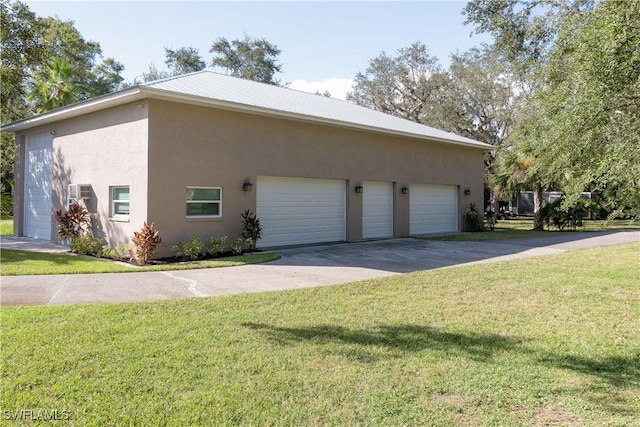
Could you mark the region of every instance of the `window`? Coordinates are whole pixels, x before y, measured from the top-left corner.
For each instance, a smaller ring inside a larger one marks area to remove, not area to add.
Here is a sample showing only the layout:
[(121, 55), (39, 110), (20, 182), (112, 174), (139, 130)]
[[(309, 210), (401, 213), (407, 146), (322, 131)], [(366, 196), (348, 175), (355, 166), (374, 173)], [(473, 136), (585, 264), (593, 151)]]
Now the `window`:
[(186, 217), (222, 217), (221, 200), (221, 195), (222, 189), (218, 187), (187, 187), (186, 194)]
[(120, 186), (116, 187), (111, 187), (111, 216), (115, 218), (128, 218), (130, 213), (130, 203), (129, 186)]

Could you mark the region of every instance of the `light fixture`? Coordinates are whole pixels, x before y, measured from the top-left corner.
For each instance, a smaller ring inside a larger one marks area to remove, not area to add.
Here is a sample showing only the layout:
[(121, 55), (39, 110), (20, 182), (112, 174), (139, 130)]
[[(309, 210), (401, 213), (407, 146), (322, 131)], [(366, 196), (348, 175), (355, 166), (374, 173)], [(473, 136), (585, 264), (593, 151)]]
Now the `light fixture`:
[(409, 188), (406, 184), (404, 185), (403, 185), (401, 189), (401, 193), (407, 195), (405, 194), (409, 194)]
[(247, 177), (244, 182), (243, 185), (243, 190), (246, 191), (252, 191), (252, 184), (249, 177)]
[(358, 193), (362, 193), (363, 191), (363, 187), (361, 182), (358, 182), (355, 187), (355, 192)]
[(468, 195), (466, 196), (470, 195), (470, 188), (468, 187), (467, 186), (464, 190), (464, 195)]

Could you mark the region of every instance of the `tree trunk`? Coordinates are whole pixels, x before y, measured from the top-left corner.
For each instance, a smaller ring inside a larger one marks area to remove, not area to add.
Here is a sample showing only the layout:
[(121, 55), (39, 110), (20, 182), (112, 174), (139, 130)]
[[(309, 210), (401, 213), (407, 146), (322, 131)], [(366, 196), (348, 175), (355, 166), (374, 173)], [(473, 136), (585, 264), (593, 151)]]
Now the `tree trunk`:
[(541, 208), (543, 197), (543, 193), (541, 188), (536, 186), (534, 189), (534, 213), (533, 230), (538, 231), (544, 231), (544, 224), (542, 219), (539, 214)]

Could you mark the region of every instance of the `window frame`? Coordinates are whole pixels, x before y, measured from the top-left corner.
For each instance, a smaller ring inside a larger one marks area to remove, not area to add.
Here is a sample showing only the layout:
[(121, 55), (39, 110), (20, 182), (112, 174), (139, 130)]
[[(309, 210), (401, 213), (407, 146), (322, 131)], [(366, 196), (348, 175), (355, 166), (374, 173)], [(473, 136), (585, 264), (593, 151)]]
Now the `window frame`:
[[(221, 219), (223, 215), (223, 205), (222, 201), (223, 197), (223, 188), (218, 186), (186, 186), (185, 193), (185, 214), (186, 218), (190, 220), (207, 219)], [(206, 214), (200, 215), (188, 215), (188, 205), (191, 204), (218, 204), (218, 215), (210, 215)], [(198, 189), (207, 190), (219, 190), (219, 200), (190, 200), (187, 198), (189, 190), (200, 190)]]
[[(130, 217), (131, 213), (131, 189), (129, 185), (116, 185), (114, 186), (110, 186), (110, 218), (115, 220), (128, 221)], [(115, 191), (118, 189), (128, 189), (129, 198), (125, 200), (115, 199)], [(116, 204), (117, 203), (121, 204), (126, 203), (129, 205), (128, 214), (121, 214), (117, 213)]]

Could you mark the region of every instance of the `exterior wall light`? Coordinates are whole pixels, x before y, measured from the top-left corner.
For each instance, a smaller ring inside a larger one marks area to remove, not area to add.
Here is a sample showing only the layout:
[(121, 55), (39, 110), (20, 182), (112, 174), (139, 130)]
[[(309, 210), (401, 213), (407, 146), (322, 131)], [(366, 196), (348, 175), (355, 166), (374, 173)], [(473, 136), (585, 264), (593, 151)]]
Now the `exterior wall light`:
[(252, 184), (249, 177), (247, 177), (244, 182), (243, 185), (243, 190), (246, 191), (252, 191)]
[(355, 192), (358, 193), (362, 193), (363, 191), (363, 187), (361, 182), (358, 182), (355, 187)]
[(401, 189), (401, 193), (405, 195), (409, 194), (409, 188), (406, 184), (404, 185), (403, 185)]
[(468, 187), (467, 186), (464, 190), (464, 195), (466, 195), (466, 196), (470, 195), (471, 191), (470, 193), (470, 188)]

